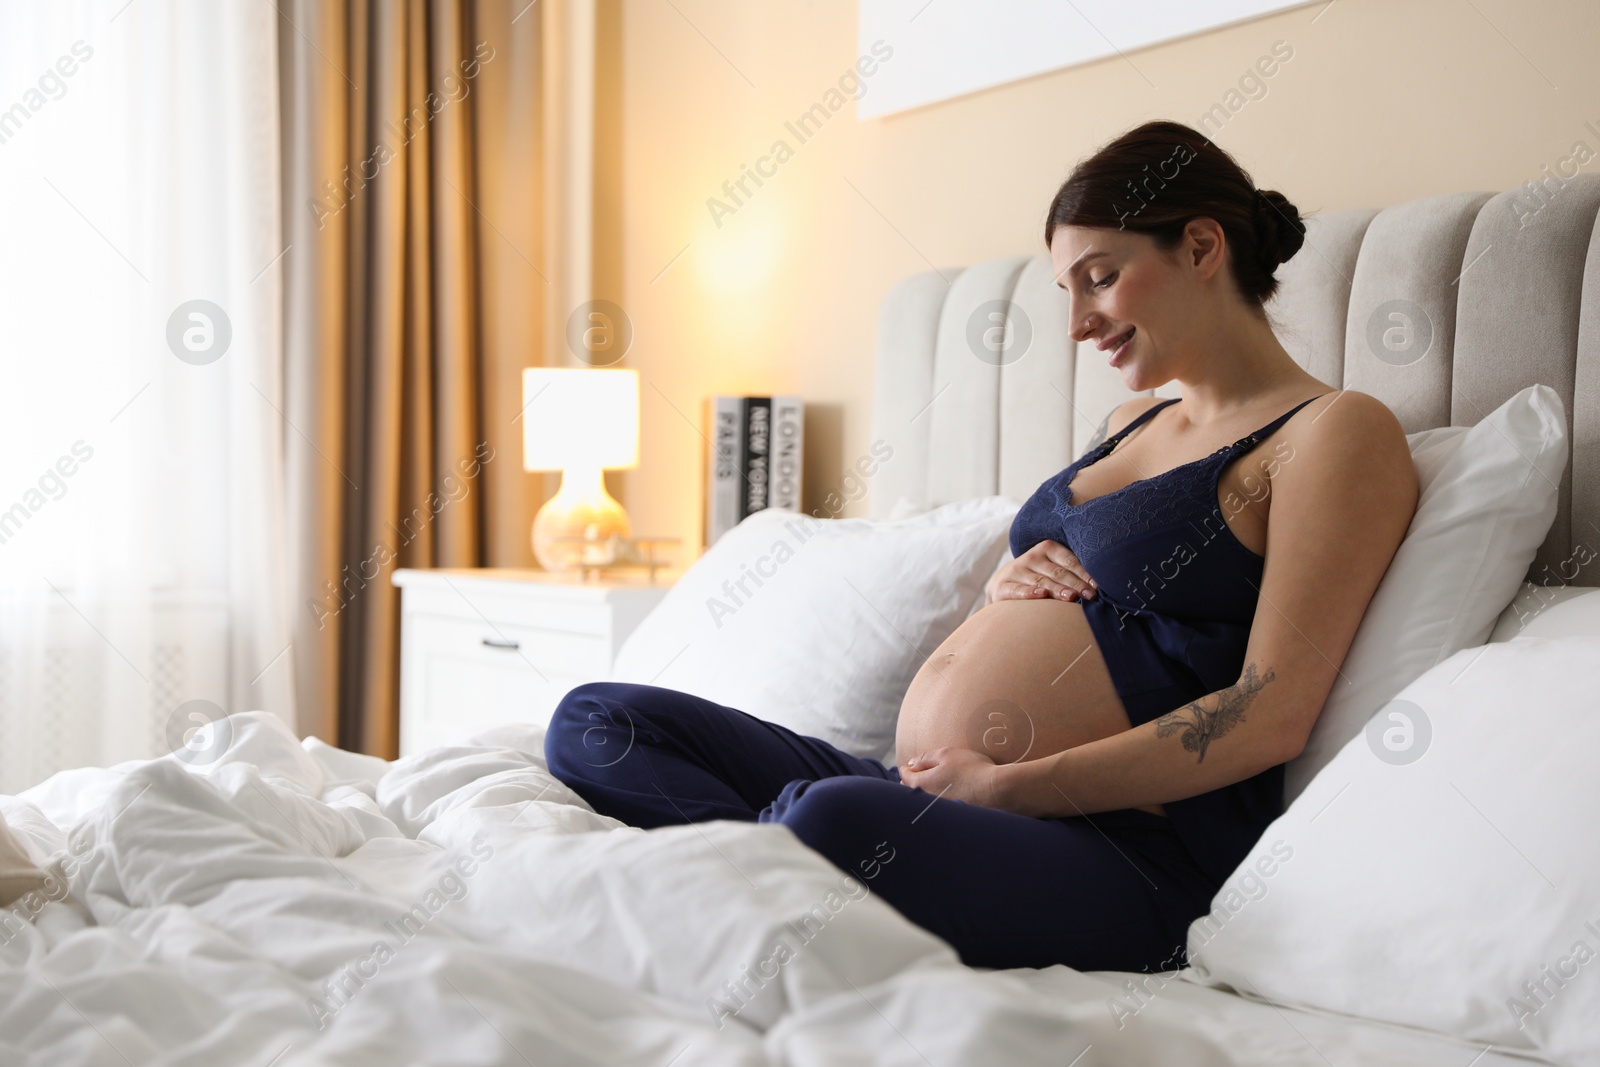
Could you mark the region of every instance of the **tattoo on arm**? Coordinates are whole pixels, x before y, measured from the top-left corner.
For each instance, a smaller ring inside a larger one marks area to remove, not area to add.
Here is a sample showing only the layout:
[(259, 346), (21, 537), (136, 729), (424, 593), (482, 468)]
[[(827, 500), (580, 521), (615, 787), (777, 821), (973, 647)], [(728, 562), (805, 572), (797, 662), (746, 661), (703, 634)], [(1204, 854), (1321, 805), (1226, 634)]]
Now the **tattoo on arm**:
[[(1225, 734), (1244, 719), (1246, 709), (1266, 683), (1275, 678), (1275, 673), (1269, 669), (1264, 676), (1258, 678), (1256, 664), (1252, 662), (1245, 667), (1243, 676), (1237, 684), (1184, 706), (1157, 719), (1156, 736), (1162, 739), (1179, 733), (1184, 750), (1198, 754), (1197, 762), (1203, 762), (1209, 743)], [(1215, 707), (1206, 707), (1201, 701), (1214, 700)]]

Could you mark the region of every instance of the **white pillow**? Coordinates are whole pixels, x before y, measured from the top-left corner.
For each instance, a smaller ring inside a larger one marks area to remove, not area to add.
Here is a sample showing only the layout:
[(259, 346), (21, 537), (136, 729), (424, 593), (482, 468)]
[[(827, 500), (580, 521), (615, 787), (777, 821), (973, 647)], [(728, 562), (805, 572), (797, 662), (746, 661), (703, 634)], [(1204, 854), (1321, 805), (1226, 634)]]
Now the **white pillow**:
[(1549, 586), (1524, 583), (1522, 590), (1501, 615), (1490, 637), (1491, 642), (1509, 640), (1519, 636), (1600, 636), (1600, 589), (1555, 585)]
[(1286, 765), (1284, 801), (1289, 803), (1350, 738), (1358, 734), (1376, 710), (1423, 672), (1459, 650), (1485, 644), (1501, 612), (1510, 604), (1555, 516), (1558, 490), (1568, 454), (1564, 409), (1557, 393), (1538, 383), (1521, 390), (1471, 428), (1444, 427), (1407, 435), (1421, 488), (1418, 507), (1404, 539), (1370, 603), (1303, 753)]
[(1189, 932), (1190, 979), (1281, 1002), (1447, 1033), (1482, 1044), (1538, 1053), (1558, 1063), (1600, 1064), (1600, 855), (1592, 819), (1600, 807), (1600, 719), (1593, 694), (1600, 675), (1600, 637), (1523, 638), (1461, 651), (1419, 677), (1345, 746), (1262, 838)]
[(879, 758), (892, 743), (901, 700), (924, 659), (971, 613), (1002, 552), (1020, 500), (991, 496), (951, 504), (914, 517), (891, 521), (856, 519), (821, 520), (791, 512), (768, 510), (755, 513), (718, 539), (646, 617), (619, 650), (612, 675), (615, 680), (659, 685), (692, 693), (829, 742), (854, 755)]

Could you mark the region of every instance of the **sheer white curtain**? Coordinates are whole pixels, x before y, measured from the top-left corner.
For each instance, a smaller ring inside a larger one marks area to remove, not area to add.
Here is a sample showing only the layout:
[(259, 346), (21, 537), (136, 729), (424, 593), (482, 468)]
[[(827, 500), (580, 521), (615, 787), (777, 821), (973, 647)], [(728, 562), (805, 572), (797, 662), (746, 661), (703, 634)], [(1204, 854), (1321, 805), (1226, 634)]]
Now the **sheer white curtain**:
[(226, 712), (263, 707), (294, 723), (281, 464), (283, 435), (280, 345), (281, 255), (278, 159), (276, 13), (269, 0), (122, 0), (59, 2), (0, 0), (0, 519), (0, 792), (16, 792), (63, 768), (150, 756), (184, 743), (210, 706)]

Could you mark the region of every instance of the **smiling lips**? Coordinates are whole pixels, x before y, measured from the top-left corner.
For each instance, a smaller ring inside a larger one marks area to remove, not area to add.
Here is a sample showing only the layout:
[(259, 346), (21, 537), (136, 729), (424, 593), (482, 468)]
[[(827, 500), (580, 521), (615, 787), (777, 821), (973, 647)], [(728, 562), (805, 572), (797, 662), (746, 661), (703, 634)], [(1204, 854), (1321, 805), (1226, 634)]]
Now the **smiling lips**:
[(1122, 334), (1102, 342), (1097, 346), (1102, 352), (1108, 348), (1112, 349), (1111, 362), (1115, 362), (1118, 355), (1125, 346), (1132, 338), (1137, 328), (1131, 328)]

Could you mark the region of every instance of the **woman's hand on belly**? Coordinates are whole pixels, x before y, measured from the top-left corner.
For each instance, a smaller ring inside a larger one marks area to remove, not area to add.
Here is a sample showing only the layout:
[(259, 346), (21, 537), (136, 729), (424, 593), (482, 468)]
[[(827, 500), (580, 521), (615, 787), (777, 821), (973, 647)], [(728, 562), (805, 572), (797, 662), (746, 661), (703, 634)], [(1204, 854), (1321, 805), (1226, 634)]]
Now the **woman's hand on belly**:
[(968, 748), (944, 747), (909, 760), (899, 768), (903, 784), (924, 790), (942, 799), (960, 800), (973, 804), (1004, 810), (996, 787), (998, 764), (986, 755)]
[(1098, 596), (1098, 587), (1077, 555), (1064, 545), (1052, 540), (1042, 540), (1000, 568), (986, 586), (986, 605), (1005, 599), (1032, 599), (1050, 597), (1073, 601)]

